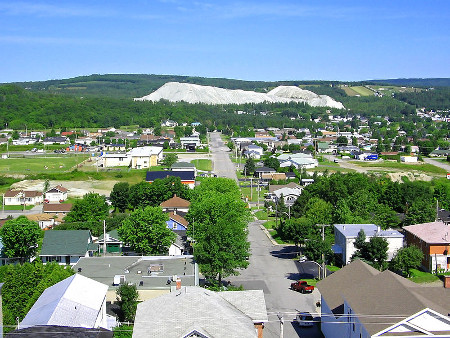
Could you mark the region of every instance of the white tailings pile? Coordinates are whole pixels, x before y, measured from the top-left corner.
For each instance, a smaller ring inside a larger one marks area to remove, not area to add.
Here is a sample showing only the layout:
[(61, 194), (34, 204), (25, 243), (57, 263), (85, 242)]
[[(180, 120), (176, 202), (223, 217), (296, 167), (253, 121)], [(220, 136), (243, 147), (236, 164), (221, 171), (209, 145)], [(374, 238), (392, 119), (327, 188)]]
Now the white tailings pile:
[(168, 82), (154, 92), (141, 98), (135, 98), (134, 101), (152, 101), (156, 102), (162, 99), (172, 102), (178, 102), (182, 101), (190, 103), (221, 104), (230, 104), (261, 103), (266, 102), (270, 103), (283, 102), (303, 102), (311, 106), (326, 106), (334, 108), (343, 109), (344, 107), (341, 103), (334, 100), (330, 97), (325, 95), (318, 95), (310, 91), (304, 90), (294, 86), (280, 86), (274, 89), (267, 94), (250, 91), (225, 89), (216, 87), (176, 82)]

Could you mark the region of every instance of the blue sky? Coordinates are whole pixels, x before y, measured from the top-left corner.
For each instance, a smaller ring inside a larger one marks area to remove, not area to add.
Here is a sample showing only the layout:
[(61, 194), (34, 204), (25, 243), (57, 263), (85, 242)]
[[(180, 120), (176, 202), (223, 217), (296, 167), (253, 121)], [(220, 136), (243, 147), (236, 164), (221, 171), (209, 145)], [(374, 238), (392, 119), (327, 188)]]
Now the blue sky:
[(380, 0), (303, 1), (299, 0), (199, 1), (179, 0), (85, 1), (0, 0), (0, 82), (29, 81), (66, 78), (82, 75), (115, 73), (168, 74), (230, 78), (250, 80), (356, 80), (409, 77), (450, 77), (450, 1)]

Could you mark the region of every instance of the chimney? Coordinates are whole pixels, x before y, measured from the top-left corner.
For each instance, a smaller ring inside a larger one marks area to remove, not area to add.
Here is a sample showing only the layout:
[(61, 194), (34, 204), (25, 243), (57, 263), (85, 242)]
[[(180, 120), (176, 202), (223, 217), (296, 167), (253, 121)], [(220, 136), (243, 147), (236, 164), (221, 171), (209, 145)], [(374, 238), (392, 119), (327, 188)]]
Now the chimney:
[(378, 234), (381, 230), (380, 226), (377, 226), (377, 232)]
[(444, 288), (450, 288), (450, 275), (444, 275)]
[(182, 279), (178, 278), (176, 280), (176, 290), (180, 290), (181, 288), (181, 280)]

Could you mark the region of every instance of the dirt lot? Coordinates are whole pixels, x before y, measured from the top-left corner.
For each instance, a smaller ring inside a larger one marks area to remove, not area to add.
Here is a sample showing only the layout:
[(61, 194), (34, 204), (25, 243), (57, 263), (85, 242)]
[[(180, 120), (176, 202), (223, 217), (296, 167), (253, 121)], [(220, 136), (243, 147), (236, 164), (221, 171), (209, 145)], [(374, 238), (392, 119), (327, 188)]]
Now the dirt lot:
[[(68, 197), (81, 197), (87, 193), (92, 192), (97, 193), (108, 196), (113, 188), (114, 184), (120, 181), (102, 181), (90, 180), (88, 181), (50, 181), (50, 187), (53, 187), (57, 185), (61, 185), (68, 189)], [(44, 180), (23, 180), (12, 185), (10, 189), (16, 189), (35, 190), (42, 191), (44, 187)]]

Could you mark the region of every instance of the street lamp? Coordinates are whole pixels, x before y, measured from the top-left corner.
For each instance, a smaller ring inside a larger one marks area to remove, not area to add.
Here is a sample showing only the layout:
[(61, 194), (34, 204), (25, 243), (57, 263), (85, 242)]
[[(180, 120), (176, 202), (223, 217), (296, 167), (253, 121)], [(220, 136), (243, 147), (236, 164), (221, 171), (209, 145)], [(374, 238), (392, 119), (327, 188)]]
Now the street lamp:
[[(313, 263), (317, 265), (318, 267), (318, 278), (321, 279), (322, 279), (321, 276), (321, 268), (323, 271), (323, 267), (318, 263), (314, 261), (310, 261)], [(323, 272), (322, 275), (323, 276), (324, 276)]]

